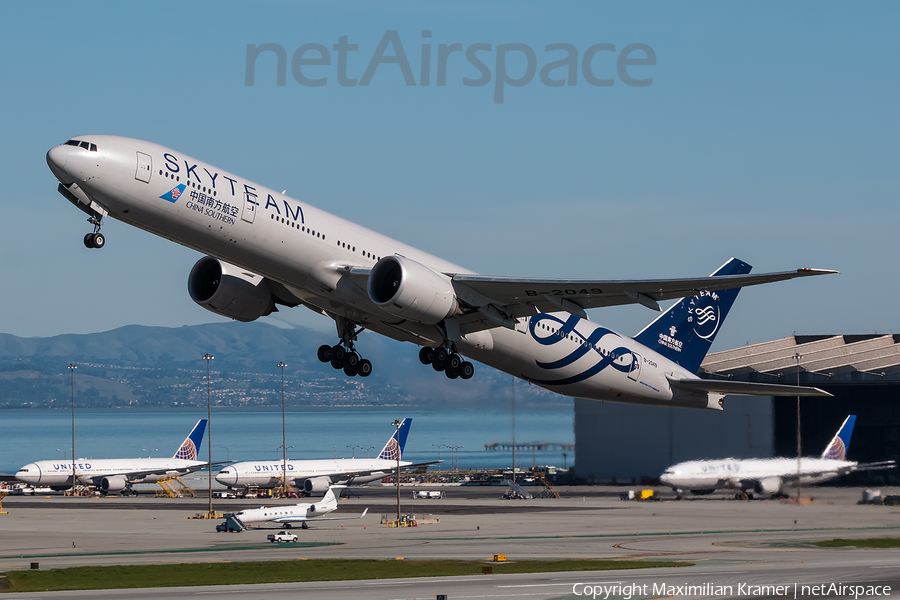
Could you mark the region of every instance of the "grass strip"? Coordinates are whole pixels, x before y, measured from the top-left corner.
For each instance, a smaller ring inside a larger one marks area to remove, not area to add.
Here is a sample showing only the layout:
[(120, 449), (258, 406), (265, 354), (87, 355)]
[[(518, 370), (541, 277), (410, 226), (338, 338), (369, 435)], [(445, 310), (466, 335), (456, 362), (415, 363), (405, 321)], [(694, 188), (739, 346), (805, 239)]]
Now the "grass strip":
[(871, 538), (867, 539), (835, 539), (816, 542), (812, 545), (823, 547), (849, 547), (872, 548), (895, 548), (900, 547), (900, 538)]
[(494, 574), (633, 569), (663, 567), (693, 566), (690, 562), (606, 560), (521, 561), (502, 563), (488, 563), (484, 561), (440, 560), (355, 560), (331, 559), (302, 560), (158, 565), (133, 565), (71, 568), (42, 571), (9, 571), (5, 573), (8, 586), (5, 591), (18, 593), (54, 591), (250, 584), (450, 576), (482, 574), (482, 567), (490, 564)]

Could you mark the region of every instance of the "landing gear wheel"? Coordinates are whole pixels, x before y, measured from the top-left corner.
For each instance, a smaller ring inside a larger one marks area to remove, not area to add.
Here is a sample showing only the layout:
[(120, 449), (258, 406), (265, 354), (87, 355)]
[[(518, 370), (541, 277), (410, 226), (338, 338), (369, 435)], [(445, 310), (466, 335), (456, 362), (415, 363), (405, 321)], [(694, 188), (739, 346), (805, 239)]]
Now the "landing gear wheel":
[(357, 367), (357, 374), (362, 377), (367, 377), (371, 374), (372, 370), (372, 365), (370, 361), (366, 359), (362, 359), (359, 363)]
[(94, 248), (93, 241), (93, 233), (89, 233), (85, 235), (83, 240), (85, 247), (90, 249)]
[(446, 348), (439, 348), (434, 351), (433, 358), (433, 364), (437, 363), (441, 364), (442, 369), (450, 354)]
[(460, 376), (458, 370), (454, 369), (449, 366), (447, 366), (446, 370), (445, 368), (445, 373), (448, 378), (452, 380), (457, 378)]
[(440, 363), (436, 360), (432, 362), (432, 366), (434, 370), (440, 372), (444, 370), (444, 364)]
[(330, 362), (331, 365), (334, 369), (339, 370), (343, 368), (343, 361), (339, 360), (335, 357), (333, 353), (332, 354)]
[(304, 530), (308, 529), (308, 524), (305, 522), (304, 521), (301, 525), (301, 529), (305, 529)]
[(323, 345), (318, 348), (317, 353), (317, 357), (319, 361), (325, 363), (330, 362), (331, 358), (332, 350), (331, 346)]
[(462, 362), (463, 362), (461, 358), (458, 354), (451, 354), (446, 361), (445, 363), (447, 371), (451, 370), (457, 372)]
[(333, 362), (336, 361), (342, 364), (345, 356), (347, 352), (344, 347), (339, 344), (332, 347), (331, 352), (331, 357)]
[(348, 376), (352, 377), (356, 375), (357, 375), (357, 371), (356, 367), (351, 366), (348, 364), (343, 367), (344, 373)]
[(105, 246), (105, 238), (101, 232), (97, 232), (92, 235), (92, 241), (93, 247), (99, 249)]
[(351, 368), (355, 371), (360, 361), (360, 356), (355, 352), (350, 352), (345, 355), (343, 363), (346, 370), (347, 366)]
[(421, 363), (425, 365), (432, 364), (433, 361), (434, 351), (432, 348), (426, 347), (422, 347), (419, 352), (419, 359)]
[(461, 379), (467, 380), (471, 378), (474, 374), (474, 367), (471, 363), (467, 361), (463, 361), (459, 368), (459, 375)]

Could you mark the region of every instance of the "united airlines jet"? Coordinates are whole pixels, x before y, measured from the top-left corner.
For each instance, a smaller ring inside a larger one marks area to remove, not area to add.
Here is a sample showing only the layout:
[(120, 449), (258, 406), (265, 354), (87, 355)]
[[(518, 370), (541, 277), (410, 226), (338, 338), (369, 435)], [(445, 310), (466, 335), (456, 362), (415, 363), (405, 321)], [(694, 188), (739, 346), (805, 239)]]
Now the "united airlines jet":
[(708, 494), (718, 489), (732, 489), (752, 497), (753, 493), (771, 495), (783, 493), (784, 487), (797, 481), (799, 476), (801, 485), (817, 484), (855, 471), (893, 469), (895, 461), (861, 464), (847, 459), (851, 438), (856, 416), (849, 415), (819, 458), (801, 458), (799, 464), (796, 458), (703, 460), (683, 462), (669, 467), (660, 478), (661, 482), (671, 487), (680, 494), (684, 489), (696, 494)]
[[(435, 463), (411, 463), (402, 459), (412, 419), (405, 418), (376, 458), (303, 460), (273, 461), (254, 461), (240, 462), (223, 468), (215, 477), (218, 482), (231, 488), (257, 487), (262, 488), (273, 488), (281, 485), (283, 478), (289, 485), (303, 490), (309, 494), (325, 492), (335, 484), (347, 485), (368, 483), (381, 480), (395, 472), (399, 462), (401, 470), (415, 469)], [(283, 475), (286, 467), (287, 475)]]
[(16, 474), (17, 479), (35, 486), (46, 486), (58, 491), (73, 488), (73, 472), (76, 485), (92, 486), (104, 494), (120, 492), (124, 495), (133, 493), (132, 486), (139, 483), (153, 483), (190, 473), (205, 468), (208, 463), (197, 459), (207, 423), (207, 419), (200, 419), (171, 458), (97, 459), (78, 459), (75, 463), (63, 461), (40, 461), (23, 466)]
[[(373, 364), (357, 348), (360, 332), (367, 330), (420, 346), (419, 360), (452, 379), (473, 377), (472, 359), (566, 396), (652, 405), (720, 409), (724, 394), (791, 395), (828, 395), (816, 388), (702, 380), (695, 374), (741, 287), (835, 272), (810, 268), (749, 276), (750, 265), (732, 258), (709, 277), (649, 280), (589, 280), (521, 278), (481, 275), (328, 213), (309, 204), (158, 144), (124, 137), (84, 135), (48, 150), (47, 163), (59, 182), (58, 192), (87, 215), (94, 229), (83, 237), (87, 248), (102, 248), (107, 243), (100, 226), (108, 216), (207, 254), (191, 268), (187, 287), (192, 300), (214, 313), (240, 321), (252, 321), (283, 307), (305, 306), (335, 321), (338, 342), (318, 348), (318, 359), (349, 376), (369, 376)], [(682, 298), (633, 339), (588, 320), (586, 309), (634, 303), (659, 311), (659, 301)]]

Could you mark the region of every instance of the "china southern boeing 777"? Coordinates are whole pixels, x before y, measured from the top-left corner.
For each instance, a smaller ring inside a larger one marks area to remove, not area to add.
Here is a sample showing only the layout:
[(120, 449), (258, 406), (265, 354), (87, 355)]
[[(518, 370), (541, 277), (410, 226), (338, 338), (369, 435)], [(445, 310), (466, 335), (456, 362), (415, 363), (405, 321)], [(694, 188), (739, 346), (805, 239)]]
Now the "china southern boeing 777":
[[(480, 275), (300, 201), (156, 143), (121, 137), (88, 135), (74, 138), (48, 151), (47, 164), (60, 183), (58, 192), (87, 214), (94, 230), (83, 237), (87, 248), (103, 248), (102, 220), (108, 216), (207, 254), (191, 270), (187, 286), (192, 299), (207, 310), (240, 321), (252, 321), (283, 307), (303, 305), (336, 321), (338, 343), (319, 347), (318, 359), (351, 376), (369, 376), (373, 365), (357, 351), (357, 336), (365, 329), (420, 346), (419, 360), (452, 379), (473, 377), (472, 359), (567, 396), (640, 404), (720, 409), (724, 394), (787, 395), (828, 395), (816, 388), (701, 380), (695, 374), (741, 287), (833, 272), (811, 268), (749, 276), (750, 265), (733, 258), (707, 278), (650, 280), (586, 280), (519, 278)], [(682, 298), (632, 339), (588, 320), (585, 309), (635, 303), (660, 311), (659, 301)]]

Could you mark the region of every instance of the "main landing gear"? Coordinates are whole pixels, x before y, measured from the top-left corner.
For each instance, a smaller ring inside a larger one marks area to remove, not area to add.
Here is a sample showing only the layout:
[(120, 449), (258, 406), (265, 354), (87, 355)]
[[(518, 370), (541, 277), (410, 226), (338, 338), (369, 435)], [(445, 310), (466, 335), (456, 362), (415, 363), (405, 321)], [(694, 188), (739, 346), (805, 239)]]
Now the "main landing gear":
[(317, 354), (318, 359), (324, 363), (330, 362), (334, 369), (343, 369), (347, 376), (355, 376), (368, 377), (372, 371), (372, 365), (370, 361), (362, 358), (355, 348), (354, 343), (362, 329), (357, 329), (355, 323), (344, 317), (334, 317), (341, 341), (333, 346), (324, 345), (319, 347)]
[(421, 363), (426, 365), (430, 364), (435, 371), (443, 371), (449, 379), (461, 378), (466, 380), (471, 378), (474, 373), (474, 367), (471, 362), (466, 361), (456, 352), (454, 347), (450, 349), (443, 347), (434, 348), (426, 347), (422, 347), (419, 353), (419, 359)]
[(84, 236), (84, 244), (86, 248), (103, 248), (105, 245), (105, 238), (101, 232), (100, 234), (101, 220), (95, 217), (91, 217), (87, 221), (93, 225), (94, 225), (94, 229), (93, 233), (89, 233)]
[(324, 363), (330, 362), (332, 367), (336, 369), (343, 369), (346, 375), (351, 376), (358, 375), (362, 377), (366, 377), (370, 375), (372, 371), (372, 363), (367, 359), (363, 359), (351, 344), (349, 348), (346, 348), (340, 343), (334, 346), (323, 345), (318, 348), (317, 355), (318, 359)]

